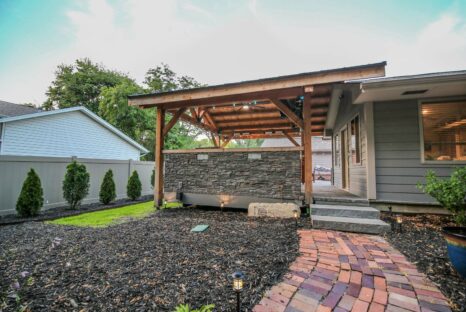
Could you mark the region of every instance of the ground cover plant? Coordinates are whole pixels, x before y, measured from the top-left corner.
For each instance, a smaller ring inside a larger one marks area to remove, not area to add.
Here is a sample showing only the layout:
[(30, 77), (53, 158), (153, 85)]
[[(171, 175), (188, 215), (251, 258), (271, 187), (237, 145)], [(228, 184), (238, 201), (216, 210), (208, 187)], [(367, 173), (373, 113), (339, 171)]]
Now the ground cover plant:
[[(259, 219), (248, 218), (246, 213), (214, 211), (190, 208), (162, 209), (144, 218), (102, 228), (63, 226), (48, 223), (32, 222), (19, 225), (4, 226), (0, 232), (0, 275), (2, 282), (0, 292), (0, 311), (16, 311), (22, 308), (37, 311), (172, 311), (181, 304), (189, 304), (191, 309), (198, 309), (214, 303), (216, 311), (231, 311), (235, 309), (236, 296), (232, 288), (231, 273), (240, 270), (246, 274), (245, 287), (241, 295), (243, 311), (251, 310), (260, 300), (267, 289), (279, 282), (298, 252), (298, 239), (294, 220)], [(190, 229), (199, 224), (209, 224), (209, 229), (202, 233), (192, 233)], [(28, 275), (24, 280), (21, 275)]]
[[(85, 227), (104, 227), (118, 223), (124, 222), (125, 220), (143, 218), (147, 216), (155, 211), (153, 201), (152, 201), (130, 205), (118, 208), (86, 213), (75, 216), (67, 217), (51, 221), (48, 223), (60, 225), (67, 225)], [(172, 208), (180, 206), (180, 203), (167, 203), (166, 208)]]

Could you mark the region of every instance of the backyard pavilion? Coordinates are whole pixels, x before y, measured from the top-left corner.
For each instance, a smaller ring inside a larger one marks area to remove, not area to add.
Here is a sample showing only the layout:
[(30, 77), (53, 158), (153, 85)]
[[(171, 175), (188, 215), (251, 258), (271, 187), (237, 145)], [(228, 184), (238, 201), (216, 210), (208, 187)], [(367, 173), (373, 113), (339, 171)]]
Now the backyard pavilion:
[[(167, 92), (129, 96), (129, 105), (145, 108), (157, 107), (156, 123), (155, 170), (154, 201), (156, 206), (161, 206), (163, 199), (163, 163), (164, 137), (179, 120), (192, 124), (208, 132), (216, 148), (222, 149), (233, 139), (249, 139), (286, 137), (302, 151), (303, 175), (306, 205), (312, 202), (312, 169), (312, 154), (311, 137), (323, 135), (327, 122), (337, 116), (328, 116), (329, 106), (338, 104), (341, 94), (340, 85), (345, 81), (385, 76), (385, 62), (313, 72), (255, 80)], [(165, 124), (165, 113), (173, 114), (171, 120)], [(296, 142), (295, 137), (302, 137), (303, 147)]]

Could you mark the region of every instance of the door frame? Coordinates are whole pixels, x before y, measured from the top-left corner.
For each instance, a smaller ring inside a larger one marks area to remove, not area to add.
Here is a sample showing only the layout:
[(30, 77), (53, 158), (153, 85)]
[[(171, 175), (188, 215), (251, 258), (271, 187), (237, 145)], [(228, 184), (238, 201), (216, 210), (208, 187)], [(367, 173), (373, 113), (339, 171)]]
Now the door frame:
[(342, 189), (348, 190), (350, 189), (349, 168), (349, 139), (348, 126), (346, 125), (342, 128), (340, 132), (340, 138), (341, 136), (340, 143), (341, 159), (342, 179)]

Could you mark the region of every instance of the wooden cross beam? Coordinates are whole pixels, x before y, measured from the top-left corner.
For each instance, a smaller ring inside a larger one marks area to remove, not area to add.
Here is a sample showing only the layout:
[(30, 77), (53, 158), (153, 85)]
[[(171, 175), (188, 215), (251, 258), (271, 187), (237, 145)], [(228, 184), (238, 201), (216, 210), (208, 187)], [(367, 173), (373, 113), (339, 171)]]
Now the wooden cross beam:
[(163, 134), (165, 137), (170, 130), (176, 123), (180, 117), (186, 110), (186, 108), (180, 108), (174, 113), (172, 118), (169, 122), (164, 128), (163, 133)]
[(302, 129), (304, 128), (303, 119), (298, 116), (286, 105), (279, 100), (281, 99), (273, 98), (269, 100), (275, 104), (280, 111), (284, 114), (294, 123), (299, 127)]
[(288, 138), (291, 142), (292, 143), (296, 146), (300, 146), (300, 144), (287, 132), (282, 133)]

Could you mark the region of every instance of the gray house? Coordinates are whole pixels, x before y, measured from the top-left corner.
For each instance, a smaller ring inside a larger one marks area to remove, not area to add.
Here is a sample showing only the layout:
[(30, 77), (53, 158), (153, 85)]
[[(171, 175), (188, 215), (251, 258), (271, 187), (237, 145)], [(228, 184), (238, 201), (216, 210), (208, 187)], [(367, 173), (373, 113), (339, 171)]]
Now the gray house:
[(325, 135), (331, 136), (333, 147), (334, 187), (367, 200), (376, 205), (389, 206), (407, 211), (413, 209), (418, 212), (434, 203), (434, 199), (423, 194), (417, 189), (416, 184), (423, 181), (427, 170), (433, 170), (440, 176), (449, 176), (454, 168), (466, 165), (466, 71), (449, 72), (344, 82), (334, 88), (325, 126)]
[(101, 118), (82, 106), (43, 112), (31, 107), (4, 102), (0, 102), (0, 156), (30, 156), (53, 157), (73, 157), (99, 159), (128, 160), (139, 160), (141, 155), (145, 154), (149, 151)]

